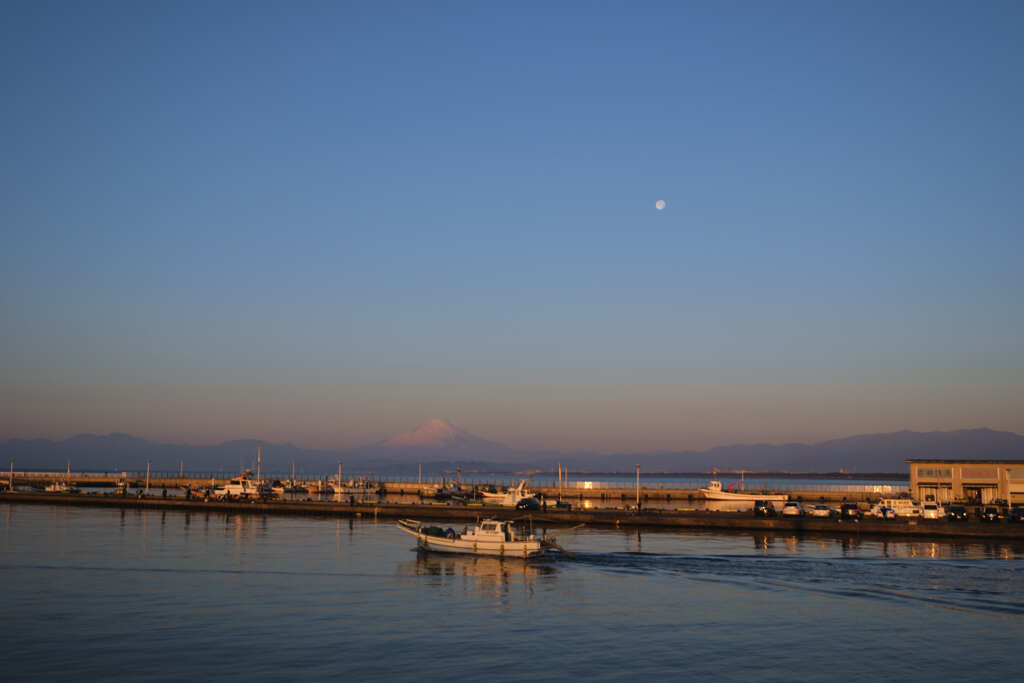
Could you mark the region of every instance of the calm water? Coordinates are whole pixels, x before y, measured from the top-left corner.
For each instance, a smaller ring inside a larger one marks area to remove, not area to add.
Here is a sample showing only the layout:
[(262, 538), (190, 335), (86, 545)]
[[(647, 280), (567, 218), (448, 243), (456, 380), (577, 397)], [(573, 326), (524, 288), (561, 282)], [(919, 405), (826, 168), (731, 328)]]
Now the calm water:
[(146, 512), (3, 504), (0, 508), (0, 606), (3, 622), (3, 680), (325, 680), (428, 680), (436, 677), (508, 680), (695, 678), (730, 680), (921, 680), (1018, 678), (1024, 625), (1024, 548), (1020, 544), (903, 542), (781, 535), (601, 530), (560, 531), (560, 541), (578, 554), (577, 560), (521, 561), (425, 555), (412, 551), (412, 538), (383, 522), (150, 511)]

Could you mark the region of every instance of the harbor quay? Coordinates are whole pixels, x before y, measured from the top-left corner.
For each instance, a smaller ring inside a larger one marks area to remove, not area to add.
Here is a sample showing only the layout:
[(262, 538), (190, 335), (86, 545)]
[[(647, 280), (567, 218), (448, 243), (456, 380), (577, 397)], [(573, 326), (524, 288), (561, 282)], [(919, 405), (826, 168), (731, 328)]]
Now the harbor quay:
[(302, 515), (320, 517), (391, 519), (412, 518), (443, 523), (471, 522), (486, 518), (560, 526), (587, 525), (605, 527), (647, 527), (753, 531), (914, 537), (919, 538), (981, 538), (1024, 541), (1024, 523), (967, 521), (959, 522), (917, 519), (872, 519), (848, 520), (808, 517), (755, 517), (749, 512), (611, 508), (569, 509), (550, 507), (546, 510), (529, 512), (508, 507), (434, 503), (393, 503), (313, 500), (281, 501), (204, 500), (193, 498), (130, 495), (126, 496), (99, 493), (77, 494), (19, 492), (0, 493), (0, 503), (104, 507), (138, 510), (165, 510), (238, 514)]
[[(550, 500), (636, 501), (638, 493), (640, 501), (691, 501), (703, 499), (698, 488), (677, 487), (664, 482), (652, 483), (641, 480), (639, 488), (616, 482), (569, 481), (560, 486), (556, 482), (546, 483), (535, 481), (528, 483), (529, 490)], [(907, 487), (884, 484), (870, 485), (847, 485), (838, 483), (830, 485), (825, 484), (803, 489), (798, 482), (792, 487), (775, 486), (771, 490), (745, 489), (747, 493), (786, 494), (792, 499), (802, 502), (864, 502), (898, 496), (907, 492)], [(56, 480), (67, 478), (82, 487), (112, 488), (125, 478), (121, 472), (95, 473), (71, 472), (68, 476), (58, 472), (13, 472), (14, 486), (43, 487)], [(204, 476), (187, 473), (177, 476), (162, 474), (149, 477), (148, 484), (149, 489), (187, 489), (198, 490), (211, 489), (226, 483), (231, 479), (221, 474)], [(416, 481), (379, 479), (373, 482), (385, 494), (422, 496), (429, 497), (440, 485), (435, 481)], [(510, 482), (496, 483), (487, 480), (475, 481), (464, 480), (462, 485), (468, 489), (507, 486)], [(139, 489), (148, 485), (144, 474), (135, 472), (127, 475), (128, 486)], [(297, 481), (313, 490), (322, 480)], [(0, 479), (7, 479), (0, 472)]]

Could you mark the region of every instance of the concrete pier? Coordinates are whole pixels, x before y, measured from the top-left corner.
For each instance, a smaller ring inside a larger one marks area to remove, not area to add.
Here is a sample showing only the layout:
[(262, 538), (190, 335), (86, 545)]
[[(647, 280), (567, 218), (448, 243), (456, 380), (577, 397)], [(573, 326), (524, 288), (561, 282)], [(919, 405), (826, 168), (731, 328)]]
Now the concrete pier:
[(58, 505), (211, 512), (335, 517), (412, 518), (445, 522), (470, 522), (483, 518), (531, 520), (535, 523), (568, 526), (584, 523), (592, 526), (690, 528), (717, 530), (753, 530), (832, 534), (857, 534), (927, 538), (982, 538), (1024, 541), (1024, 523), (928, 520), (915, 519), (843, 521), (828, 518), (790, 517), (758, 518), (747, 512), (717, 512), (650, 510), (637, 512), (615, 509), (524, 511), (501, 507), (476, 505), (349, 503), (305, 501), (273, 501), (265, 502), (188, 500), (181, 498), (144, 497), (91, 494), (70, 495), (17, 492), (0, 494), (0, 503)]
[[(636, 487), (624, 486), (620, 488), (586, 488), (547, 486), (536, 483), (528, 486), (531, 491), (551, 500), (561, 499), (569, 501), (588, 500), (614, 502), (634, 502), (637, 495)], [(843, 491), (807, 491), (795, 489), (763, 492), (788, 494), (791, 499), (803, 502), (832, 502), (877, 500), (881, 498), (897, 497), (897, 493), (854, 493)], [(151, 477), (149, 481), (150, 490), (191, 488), (201, 490), (228, 483), (230, 477), (199, 477), (187, 474), (181, 477)], [(641, 481), (640, 501), (686, 501), (701, 500), (702, 496), (697, 489), (644, 487)], [(69, 480), (83, 487), (113, 488), (121, 478), (120, 473), (72, 473)], [(431, 492), (438, 486), (434, 483), (398, 482), (383, 480), (379, 482), (380, 488), (390, 494), (415, 495)], [(15, 473), (15, 486), (42, 487), (54, 481), (63, 481), (66, 477), (60, 473)], [(134, 474), (127, 478), (132, 489), (145, 486), (145, 477)], [(0, 480), (7, 482), (1, 471)], [(756, 495), (756, 491), (746, 491), (752, 495)]]

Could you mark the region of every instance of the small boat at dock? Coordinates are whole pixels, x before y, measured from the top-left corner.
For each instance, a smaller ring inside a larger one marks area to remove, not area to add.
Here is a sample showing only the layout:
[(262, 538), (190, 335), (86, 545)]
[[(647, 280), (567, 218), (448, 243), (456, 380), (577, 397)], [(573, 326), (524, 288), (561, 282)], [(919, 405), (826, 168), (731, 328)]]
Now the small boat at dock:
[(212, 497), (222, 499), (228, 498), (249, 499), (255, 499), (260, 497), (266, 493), (257, 481), (251, 478), (251, 471), (246, 470), (237, 477), (232, 478), (229, 482), (221, 486), (215, 487), (211, 493)]
[(68, 461), (65, 479), (62, 481), (56, 479), (45, 487), (44, 491), (52, 493), (79, 493), (80, 490), (76, 483), (71, 481), (70, 474), (70, 461)]
[(452, 528), (445, 529), (439, 526), (428, 525), (413, 519), (401, 519), (396, 523), (399, 529), (416, 537), (418, 548), (423, 550), (452, 553), (527, 558), (542, 554), (554, 545), (529, 533), (521, 533), (511, 521), (487, 519), (472, 527), (467, 527), (459, 534)]
[(354, 495), (358, 496), (373, 495), (377, 494), (379, 490), (379, 485), (368, 480), (361, 479), (349, 480), (346, 482), (331, 482), (331, 487), (335, 495)]
[(523, 499), (536, 497), (536, 494), (526, 489), (526, 480), (524, 479), (514, 488), (509, 488), (502, 492), (491, 492), (481, 489), (480, 494), (483, 498), (484, 502), (509, 507), (514, 507)]
[(727, 489), (723, 489), (721, 481), (716, 479), (710, 481), (708, 486), (698, 490), (706, 500), (751, 502), (759, 500), (763, 500), (775, 502), (783, 502), (788, 500), (788, 495), (784, 494), (770, 494), (744, 491), (740, 492), (736, 492), (729, 490), (734, 486), (743, 482), (735, 482)]
[(74, 484), (65, 482), (55, 481), (44, 488), (44, 492), (55, 493), (79, 493), (80, 489)]

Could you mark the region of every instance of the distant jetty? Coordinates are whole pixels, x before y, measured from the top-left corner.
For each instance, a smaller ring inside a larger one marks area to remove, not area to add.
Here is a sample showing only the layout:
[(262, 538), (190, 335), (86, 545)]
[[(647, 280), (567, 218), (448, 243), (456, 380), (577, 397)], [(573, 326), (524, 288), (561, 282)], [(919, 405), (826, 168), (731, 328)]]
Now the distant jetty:
[(57, 505), (206, 513), (296, 515), (323, 517), (398, 518), (412, 517), (445, 522), (472, 521), (485, 516), (498, 519), (530, 520), (536, 524), (567, 525), (584, 524), (607, 527), (649, 527), (829, 534), (887, 536), (942, 539), (977, 538), (1024, 540), (1024, 523), (966, 521), (955, 523), (933, 520), (911, 519), (882, 520), (864, 519), (858, 521), (808, 517), (755, 517), (749, 512), (697, 511), (683, 508), (675, 510), (639, 510), (626, 508), (562, 509), (529, 512), (503, 507), (472, 505), (325, 502), (321, 501), (208, 501), (158, 496), (126, 496), (107, 494), (82, 494), (72, 495), (5, 491), (0, 497), (0, 501), (15, 504)]
[[(668, 477), (669, 481), (657, 483), (642, 479), (637, 486), (624, 480), (609, 482), (566, 481), (560, 486), (554, 480), (548, 484), (535, 478), (528, 484), (532, 491), (549, 499), (615, 501), (634, 501), (638, 494), (641, 501), (691, 501), (703, 498), (699, 488), (686, 488), (671, 481), (674, 477)], [(753, 485), (741, 490), (766, 493), (786, 493), (794, 500), (824, 502), (866, 501), (899, 495), (907, 492), (907, 486), (882, 484), (848, 485), (839, 480), (834, 484), (811, 487), (797, 482), (790, 486), (764, 490)], [(146, 478), (135, 472), (127, 477), (127, 484), (132, 488), (205, 490), (225, 484), (228, 480), (222, 477), (188, 475), (174, 476), (163, 475)], [(389, 494), (416, 495), (441, 487), (439, 481), (394, 480), (383, 479), (374, 483), (379, 489)], [(116, 473), (70, 473), (66, 478), (81, 487), (112, 488), (122, 481), (124, 475)], [(41, 488), (55, 480), (61, 473), (39, 472), (14, 472), (15, 486), (31, 486)], [(463, 480), (462, 484), (467, 490), (495, 484), (488, 480), (475, 481)], [(318, 481), (297, 482), (308, 486), (310, 490), (317, 490)], [(707, 478), (708, 474), (698, 474), (693, 478)]]

